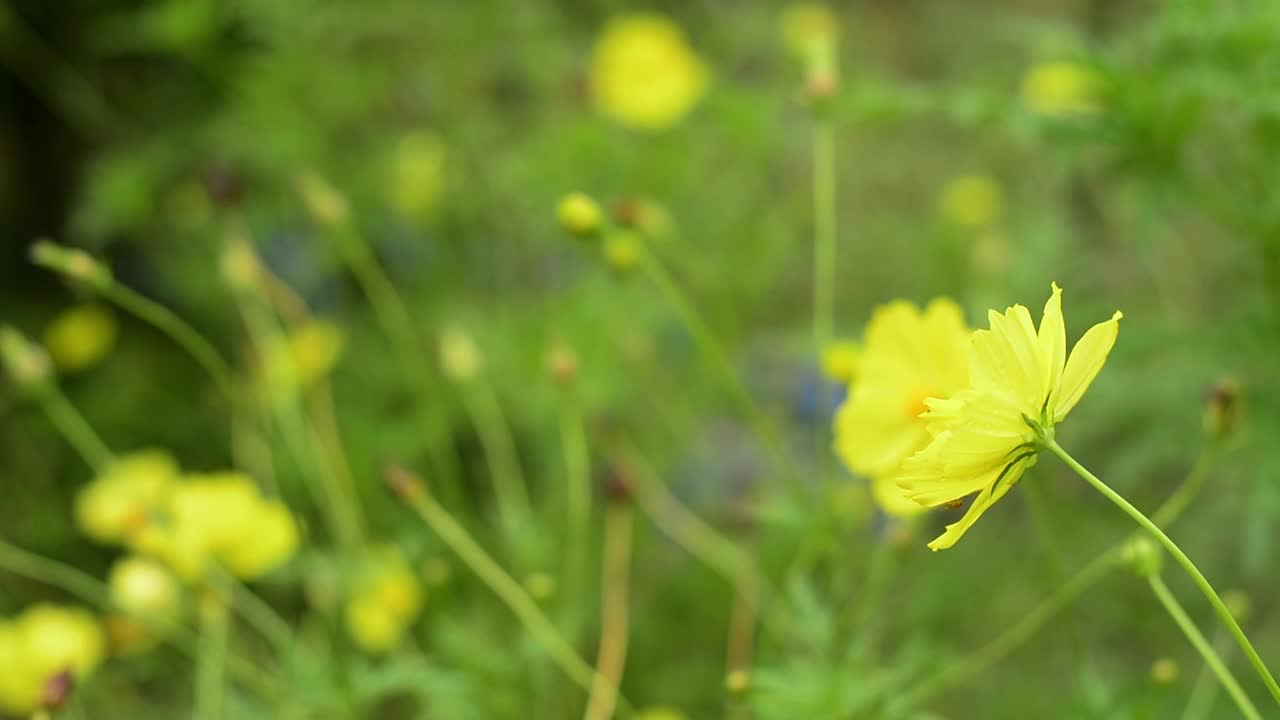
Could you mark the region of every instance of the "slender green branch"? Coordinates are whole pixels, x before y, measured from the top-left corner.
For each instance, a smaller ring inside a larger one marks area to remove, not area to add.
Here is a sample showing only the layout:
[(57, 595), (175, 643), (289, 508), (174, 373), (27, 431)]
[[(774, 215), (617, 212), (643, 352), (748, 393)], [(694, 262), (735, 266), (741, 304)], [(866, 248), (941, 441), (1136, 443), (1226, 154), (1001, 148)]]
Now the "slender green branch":
[(813, 136), (813, 149), (815, 240), (813, 279), (813, 328), (816, 358), (820, 355), (833, 339), (834, 329), (834, 288), (835, 284), (837, 215), (836, 208), (836, 157), (834, 129), (829, 119), (822, 118), (816, 121)]
[(492, 476), (499, 511), (508, 531), (514, 532), (525, 524), (532, 515), (532, 503), (527, 485), (522, 473), (514, 441), (496, 395), (485, 377), (481, 375), (469, 380), (462, 389), (464, 403), (480, 438), (484, 455)]
[(621, 504), (607, 509), (604, 527), (601, 602), (601, 628), (597, 656), (595, 680), (590, 691), (585, 716), (586, 720), (606, 720), (612, 717), (625, 664), (629, 634), (629, 573), (633, 528), (633, 511), (629, 505)]
[(293, 644), (293, 632), (291, 627), (278, 613), (250, 588), (229, 572), (221, 568), (215, 568), (213, 580), (218, 590), (230, 599), (231, 608), (269, 642), (281, 657), (285, 657), (291, 651)]
[(1072, 457), (1052, 439), (1047, 439), (1044, 446), (1056, 455), (1074, 471), (1116, 505), (1148, 532), (1169, 552), (1207, 598), (1222, 622), (1240, 646), (1276, 701), (1280, 704), (1280, 688), (1267, 666), (1258, 653), (1214, 588), (1195, 564), (1167, 534), (1135, 507)]
[(195, 680), (195, 720), (219, 720), (224, 717), (225, 672), (229, 637), (229, 622), (228, 611), (224, 599), (211, 592), (202, 598), (197, 613), (200, 620), (200, 637)]
[(37, 387), (35, 394), (43, 409), (59, 432), (86, 464), (96, 472), (101, 472), (114, 461), (114, 457), (111, 451), (76, 408), (68, 400), (54, 380), (50, 379)]
[[(596, 672), (563, 637), (530, 596), (470, 535), (428, 492), (420, 479), (404, 470), (392, 467), (388, 471), (388, 481), (400, 496), (477, 577), (506, 605), (565, 675), (589, 694), (595, 682), (610, 683), (609, 679)], [(620, 708), (629, 712), (629, 707), (613, 687)]]
[[(1201, 667), (1193, 684), (1180, 720), (1202, 720), (1208, 716), (1213, 704), (1218, 685), (1214, 680), (1214, 672), (1206, 663)], [(1211, 645), (1213, 649), (1219, 656), (1223, 656), (1235, 646), (1231, 639), (1224, 630), (1220, 629), (1216, 633)]]
[(1195, 648), (1235, 702), (1243, 715), (1250, 720), (1261, 720), (1261, 716), (1234, 676), (1218, 654), (1205, 638), (1168, 588), (1158, 573), (1153, 573), (1148, 578), (1152, 591)]
[(590, 457), (581, 414), (572, 398), (565, 398), (562, 404), (560, 418), (562, 447), (564, 453), (566, 476), (566, 507), (568, 520), (569, 548), (566, 558), (567, 596), (577, 598), (585, 589), (587, 573), (590, 485)]

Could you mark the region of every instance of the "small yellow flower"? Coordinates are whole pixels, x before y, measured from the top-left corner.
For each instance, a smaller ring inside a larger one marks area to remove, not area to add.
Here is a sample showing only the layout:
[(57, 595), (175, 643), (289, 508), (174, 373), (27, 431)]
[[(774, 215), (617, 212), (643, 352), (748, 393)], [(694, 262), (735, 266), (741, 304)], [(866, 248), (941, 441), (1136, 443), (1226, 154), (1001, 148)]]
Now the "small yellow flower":
[(574, 192), (563, 197), (557, 207), (557, 218), (562, 228), (575, 235), (584, 236), (592, 235), (599, 229), (602, 217), (602, 211), (594, 199), (584, 193)]
[(151, 515), (163, 502), (168, 491), (178, 478), (178, 466), (168, 454), (157, 450), (146, 450), (120, 457), (105, 471), (78, 492), (74, 512), (77, 525), (88, 537), (101, 543), (114, 544), (124, 543), (147, 524)]
[(595, 45), (589, 70), (591, 91), (599, 110), (626, 126), (651, 131), (666, 129), (680, 122), (704, 94), (708, 80), (708, 72), (703, 62), (687, 44), (682, 30), (667, 18), (656, 14), (641, 13), (619, 17), (609, 23)]
[(813, 2), (792, 3), (784, 9), (782, 17), (782, 33), (784, 45), (799, 58), (808, 59), (816, 52), (822, 52), (822, 46), (833, 43), (837, 35), (837, 20), (833, 12), (826, 4)]
[(251, 531), (245, 541), (229, 545), (221, 552), (221, 561), (235, 576), (249, 580), (255, 579), (284, 564), (295, 554), (299, 545), (299, 530), (296, 520), (283, 503), (277, 500), (259, 500), (248, 522)]
[(1067, 61), (1039, 63), (1028, 70), (1022, 81), (1022, 98), (1027, 107), (1037, 114), (1053, 117), (1062, 117), (1095, 114), (1102, 109), (1103, 81), (1093, 69), (1078, 63)]
[(46, 682), (63, 672), (70, 672), (76, 680), (81, 680), (92, 672), (103, 659), (105, 644), (103, 632), (97, 620), (83, 609), (41, 603), (30, 606), (10, 622), (0, 621), (0, 706), (0, 710), (24, 717), (35, 712), (41, 703)]
[(823, 374), (829, 379), (836, 382), (848, 384), (853, 381), (857, 370), (860, 353), (860, 349), (857, 343), (850, 341), (838, 341), (828, 345), (823, 351), (821, 361)]
[(836, 451), (853, 471), (874, 477), (885, 476), (897, 470), (904, 459), (928, 445), (930, 438), (922, 413), (926, 410), (925, 400), (930, 397), (947, 397), (964, 387), (966, 380), (965, 358), (970, 333), (959, 307), (949, 299), (942, 298), (933, 300), (923, 311), (908, 301), (896, 301), (875, 309), (868, 325), (857, 376), (836, 416)]
[(989, 229), (1000, 221), (1003, 208), (1003, 193), (998, 183), (988, 176), (971, 174), (958, 177), (948, 182), (942, 191), (939, 200), (939, 210), (944, 219), (957, 226), (973, 230)]
[(430, 214), (435, 208), (443, 188), (445, 176), (445, 146), (441, 138), (434, 132), (423, 130), (407, 134), (398, 143), (392, 156), (389, 193), (392, 205), (405, 214), (419, 218)]
[(381, 546), (370, 551), (344, 610), (344, 620), (348, 634), (356, 645), (366, 652), (373, 654), (389, 652), (399, 645), (405, 632), (416, 620), (421, 611), (424, 597), (420, 583), (400, 550), (394, 546)]
[(108, 585), (111, 599), (114, 605), (129, 614), (165, 615), (176, 611), (179, 601), (179, 588), (171, 572), (162, 564), (150, 558), (131, 556), (119, 560), (112, 566), (108, 578)]
[(1027, 309), (1017, 304), (1003, 313), (989, 311), (990, 329), (974, 331), (969, 351), (969, 386), (948, 398), (930, 397), (926, 402), (930, 445), (905, 461), (895, 480), (911, 499), (925, 506), (936, 506), (978, 492), (966, 515), (928, 545), (935, 550), (949, 548), (1018, 481), (1026, 468), (1034, 464), (1042, 439), (1073, 409), (1103, 366), (1115, 342), (1122, 313), (1117, 311), (1110, 320), (1095, 325), (1076, 343), (1068, 359), (1060, 289), (1054, 283), (1038, 332)]
[(78, 372), (93, 366), (107, 356), (114, 346), (119, 331), (115, 316), (107, 307), (97, 304), (86, 304), (69, 309), (56, 316), (46, 328), (44, 334), (44, 343), (56, 367), (66, 372)]

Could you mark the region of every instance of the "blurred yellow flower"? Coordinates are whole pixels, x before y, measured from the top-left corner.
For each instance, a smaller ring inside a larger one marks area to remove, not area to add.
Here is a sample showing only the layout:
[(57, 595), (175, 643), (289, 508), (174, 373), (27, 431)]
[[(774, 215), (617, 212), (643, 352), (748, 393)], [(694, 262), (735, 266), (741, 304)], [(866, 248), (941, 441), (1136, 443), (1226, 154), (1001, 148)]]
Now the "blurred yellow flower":
[(161, 615), (172, 613), (178, 608), (180, 592), (177, 582), (170, 571), (162, 564), (151, 558), (131, 556), (116, 561), (109, 572), (108, 581), (109, 594), (113, 604), (125, 612), (134, 614)]
[(301, 324), (266, 350), (264, 361), (267, 379), (275, 387), (293, 387), (306, 389), (328, 376), (339, 360), (344, 349), (346, 340), (344, 331), (334, 323), (313, 318)]
[(421, 130), (407, 134), (398, 142), (392, 157), (389, 194), (393, 206), (405, 214), (421, 218), (435, 209), (442, 191), (445, 175), (445, 145), (440, 136), (430, 130)]
[(466, 382), (474, 379), (483, 367), (483, 358), (471, 335), (460, 327), (452, 327), (446, 329), (441, 335), (439, 347), (440, 364), (445, 376), (456, 382)]
[(1042, 433), (1048, 432), (1072, 410), (1103, 366), (1115, 342), (1122, 313), (1117, 311), (1110, 320), (1095, 325), (1077, 342), (1068, 359), (1060, 289), (1054, 284), (1037, 332), (1027, 308), (1017, 304), (1004, 312), (989, 311), (990, 329), (974, 331), (969, 351), (969, 386), (949, 397), (929, 397), (925, 416), (932, 439), (928, 446), (905, 461), (895, 481), (917, 502), (930, 507), (978, 493), (965, 516), (928, 545), (935, 550), (949, 548), (1019, 480), (1025, 469), (1035, 463)]
[(1028, 70), (1022, 81), (1022, 101), (1034, 112), (1042, 115), (1058, 117), (1098, 113), (1102, 108), (1103, 80), (1093, 69), (1078, 63), (1067, 61), (1056, 61), (1037, 64)]
[(139, 551), (162, 559), (182, 578), (189, 581), (199, 580), (215, 562), (242, 579), (253, 580), (288, 561), (296, 551), (299, 542), (296, 521), (281, 502), (264, 498), (250, 479), (240, 473), (226, 472), (217, 474), (193, 475), (174, 485), (169, 494), (163, 517), (150, 524), (135, 538), (134, 547)]
[(634, 231), (622, 230), (610, 234), (605, 240), (603, 252), (606, 263), (613, 271), (620, 273), (626, 273), (638, 267), (642, 258), (642, 240)]
[(923, 311), (910, 302), (898, 300), (875, 309), (868, 324), (857, 375), (844, 402), (836, 412), (836, 452), (854, 472), (880, 478), (896, 471), (903, 460), (928, 444), (930, 439), (925, 421), (918, 416), (926, 410), (926, 397), (948, 397), (966, 384), (966, 352), (970, 333), (959, 307), (949, 299), (941, 298), (933, 300)]
[(47, 681), (64, 672), (70, 672), (78, 681), (92, 672), (102, 660), (105, 646), (104, 635), (98, 622), (87, 610), (41, 603), (28, 607), (12, 621), (0, 621), (0, 696), (0, 711), (22, 716), (30, 715), (39, 709)]
[(626, 126), (649, 131), (666, 129), (680, 122), (704, 94), (708, 83), (708, 71), (702, 60), (687, 44), (682, 30), (667, 18), (657, 14), (639, 13), (624, 16), (611, 20), (595, 44), (589, 69), (591, 91), (599, 110)]
[(554, 578), (546, 572), (534, 572), (527, 576), (524, 581), (524, 587), (533, 599), (540, 602), (544, 602), (554, 596), (557, 588), (557, 584)]
[(420, 583), (400, 550), (394, 546), (387, 545), (371, 549), (348, 599), (344, 612), (344, 620), (348, 634), (356, 645), (366, 652), (373, 654), (389, 652), (399, 646), (405, 632), (417, 619), (423, 604), (423, 593)]
[(118, 326), (115, 316), (109, 308), (98, 304), (85, 304), (64, 311), (55, 317), (45, 329), (43, 338), (50, 357), (58, 369), (69, 372), (82, 371), (96, 364), (108, 355), (114, 346), (118, 333)]
[(825, 52), (825, 47), (833, 44), (837, 35), (837, 20), (830, 7), (822, 3), (810, 2), (790, 3), (784, 10), (782, 16), (782, 34), (784, 45), (799, 58), (808, 60), (816, 53)]
[(823, 350), (821, 364), (823, 373), (828, 379), (841, 383), (851, 383), (854, 379), (857, 370), (860, 353), (860, 349), (857, 343), (850, 341), (838, 341), (830, 344)]
[(943, 218), (954, 225), (971, 230), (979, 230), (988, 229), (999, 223), (1003, 210), (1003, 193), (999, 184), (993, 179), (984, 175), (970, 174), (956, 177), (945, 185), (939, 197), (939, 210)]
[(157, 450), (146, 450), (119, 457), (113, 464), (79, 491), (76, 498), (74, 512), (77, 525), (82, 532), (92, 539), (102, 543), (115, 544), (124, 543), (147, 524), (151, 515), (162, 503), (168, 490), (179, 476), (178, 466), (168, 454)]
[(599, 206), (593, 198), (581, 192), (574, 192), (566, 195), (561, 199), (557, 207), (557, 218), (562, 228), (573, 234), (583, 236), (591, 235), (599, 229), (602, 217), (602, 212)]

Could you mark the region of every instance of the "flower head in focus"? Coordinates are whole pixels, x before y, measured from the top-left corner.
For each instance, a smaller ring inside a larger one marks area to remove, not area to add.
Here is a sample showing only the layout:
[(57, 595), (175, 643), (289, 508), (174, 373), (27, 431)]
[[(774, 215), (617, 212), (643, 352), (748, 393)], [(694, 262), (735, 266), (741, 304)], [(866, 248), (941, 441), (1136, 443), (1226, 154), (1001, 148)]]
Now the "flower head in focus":
[(1034, 113), (1050, 117), (1065, 117), (1089, 115), (1099, 112), (1102, 108), (1103, 81), (1096, 71), (1085, 65), (1069, 61), (1055, 61), (1037, 64), (1029, 69), (1023, 78), (1021, 91), (1024, 104)]
[(1037, 331), (1026, 308), (1018, 304), (1003, 312), (989, 311), (990, 329), (974, 331), (969, 350), (969, 386), (947, 398), (929, 397), (925, 417), (932, 440), (928, 446), (905, 461), (895, 480), (910, 498), (924, 506), (934, 506), (979, 493), (964, 516), (928, 545), (934, 551), (951, 547), (991, 505), (1000, 499), (1035, 461), (1041, 444), (1052, 438), (1053, 428), (1074, 408), (1102, 367), (1115, 342), (1122, 313), (1117, 311), (1110, 320), (1095, 325), (1076, 343), (1068, 358), (1060, 289), (1054, 284)]
[(707, 68), (695, 51), (688, 46), (683, 31), (668, 18), (656, 14), (641, 13), (622, 16), (611, 21), (597, 41), (593, 50), (590, 69), (590, 88), (598, 109), (622, 124), (637, 129), (655, 131), (669, 128), (682, 120), (705, 92), (708, 80)]

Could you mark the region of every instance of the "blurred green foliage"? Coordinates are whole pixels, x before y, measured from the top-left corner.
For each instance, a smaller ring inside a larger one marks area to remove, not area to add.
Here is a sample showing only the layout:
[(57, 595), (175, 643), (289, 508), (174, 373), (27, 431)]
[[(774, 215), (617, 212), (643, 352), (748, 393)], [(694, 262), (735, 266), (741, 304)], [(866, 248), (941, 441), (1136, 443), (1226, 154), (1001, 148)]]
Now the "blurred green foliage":
[[(906, 539), (855, 495), (845, 505), (816, 497), (831, 461), (829, 415), (839, 389), (821, 377), (809, 329), (812, 251), (811, 107), (803, 102), (805, 70), (781, 45), (781, 6), (768, 2), (651, 4), (678, 24), (710, 72), (707, 93), (682, 122), (660, 133), (626, 129), (594, 108), (588, 81), (592, 44), (609, 19), (634, 9), (622, 2), (573, 3), (249, 0), (150, 0), (56, 3), (0, 0), (0, 263), (0, 318), (39, 338), (50, 319), (87, 291), (25, 264), (26, 247), (43, 235), (103, 257), (118, 279), (185, 317), (245, 376), (254, 372), (253, 340), (220, 267), (228, 236), (247, 235), (264, 264), (347, 339), (330, 381), (338, 425), (370, 537), (400, 544), (417, 568), (447, 562), (449, 577), (428, 587), (424, 613), (400, 652), (368, 658), (351, 644), (320, 597), (348, 571), (283, 439), (266, 428), (282, 493), (303, 517), (308, 539), (297, 560), (254, 588), (297, 628), (301, 651), (271, 662), (299, 717), (574, 718), (586, 702), (515, 619), (380, 482), (388, 461), (433, 473), (440, 447), (459, 458), (464, 491), (449, 508), (518, 581), (540, 572), (561, 579), (542, 607), (590, 663), (598, 637), (601, 491), (592, 498), (589, 585), (566, 586), (564, 407), (585, 415), (595, 486), (624, 473), (614, 443), (634, 443), (681, 501), (758, 559), (777, 591), (762, 612), (746, 691), (727, 692), (725, 655), (733, 587), (638, 514), (624, 695), (634, 708), (671, 705), (690, 717), (1164, 718), (1180, 714), (1201, 662), (1139, 581), (1117, 572), (989, 674), (933, 700), (930, 711), (895, 712), (891, 699), (1023, 617), (1068, 574), (1130, 530), (1122, 516), (1049, 457), (1031, 472), (1059, 545), (1047, 551), (1020, 496), (992, 511), (964, 543), (941, 555), (923, 548), (948, 511), (928, 515)], [(1274, 381), (1280, 326), (1280, 4), (1265, 0), (1073, 1), (946, 3), (869, 0), (838, 5), (840, 89), (824, 110), (835, 127), (838, 171), (837, 335), (857, 339), (872, 307), (895, 298), (956, 297), (976, 327), (988, 307), (1038, 303), (1054, 279), (1067, 290), (1069, 337), (1121, 307), (1126, 318), (1115, 353), (1059, 439), (1142, 509), (1157, 506), (1188, 471), (1203, 443), (1203, 392), (1227, 376), (1241, 385), (1245, 417), (1200, 499), (1173, 533), (1221, 588), (1239, 588), (1254, 601), (1245, 625), (1264, 657), (1280, 658), (1274, 552), (1280, 504), (1280, 391)], [(225, 431), (232, 408), (196, 364), (151, 327), (122, 313), (114, 348), (101, 365), (60, 378), (65, 392), (113, 450), (164, 447), (191, 470), (225, 469), (238, 460)], [(18, 387), (0, 385), (0, 526), (5, 540), (103, 577), (116, 554), (79, 536), (69, 509), (90, 473)], [(784, 443), (802, 494), (793, 497), (668, 299), (639, 272), (611, 272), (598, 247), (562, 232), (554, 208), (568, 192), (588, 192), (615, 216), (647, 200), (666, 210), (671, 228), (650, 244), (716, 336)], [(536, 522), (505, 530), (494, 511), (486, 443), (466, 393), (440, 370), (437, 342), (449, 327), (472, 336), (535, 501)], [(109, 661), (82, 690), (84, 718), (173, 718), (189, 714), (194, 676), (187, 659), (163, 649)], [(411, 386), (333, 226), (318, 219), (298, 189), (313, 172), (349, 203), (350, 228), (370, 247), (409, 309), (421, 386)], [(1099, 77), (1098, 111), (1054, 117), (1029, 109), (1022, 88), (1030, 67), (1066, 60)], [(1002, 201), (980, 231), (940, 212), (949, 182), (970, 175), (993, 179)], [(73, 601), (63, 591), (7, 573), (0, 585), (4, 616), (36, 600)], [(888, 553), (895, 568), (876, 616), (853, 628), (875, 558)], [(248, 693), (228, 690), (226, 717), (283, 717)], [(547, 372), (552, 348), (570, 347), (579, 363), (567, 389)], [(271, 659), (270, 649), (239, 626), (232, 645), (250, 657)], [(1159, 657), (1177, 660), (1180, 678), (1159, 684), (1148, 671)], [(1208, 607), (1177, 579), (1192, 614), (1208, 623)], [(1258, 701), (1263, 688), (1235, 662)], [(1211, 717), (1233, 712), (1221, 696)]]

